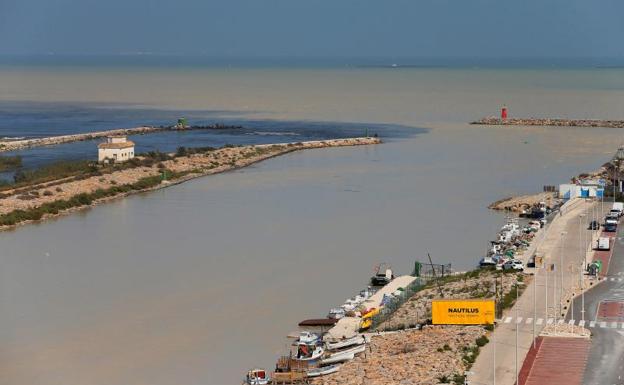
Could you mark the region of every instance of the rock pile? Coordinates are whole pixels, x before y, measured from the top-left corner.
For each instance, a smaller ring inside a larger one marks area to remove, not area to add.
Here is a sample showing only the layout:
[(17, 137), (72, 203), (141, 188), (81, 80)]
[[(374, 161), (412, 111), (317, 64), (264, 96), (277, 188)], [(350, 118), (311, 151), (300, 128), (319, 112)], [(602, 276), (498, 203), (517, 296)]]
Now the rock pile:
[(454, 376), (463, 374), (467, 367), (463, 357), (467, 355), (470, 347), (474, 349), (476, 340), (485, 334), (484, 328), (477, 326), (460, 327), (456, 326), (429, 326), (419, 330), (404, 331), (396, 333), (373, 336), (368, 351), (342, 367), (337, 373), (313, 380), (313, 384), (334, 385), (389, 385), (396, 384), (431, 385), (451, 382)]
[(552, 126), (575, 127), (596, 127), (619, 128), (624, 128), (624, 120), (606, 120), (584, 119), (566, 119), (534, 118), (515, 118), (503, 119), (495, 117), (487, 117), (477, 121), (471, 122), (471, 124), (488, 125), (505, 125), (528, 126)]

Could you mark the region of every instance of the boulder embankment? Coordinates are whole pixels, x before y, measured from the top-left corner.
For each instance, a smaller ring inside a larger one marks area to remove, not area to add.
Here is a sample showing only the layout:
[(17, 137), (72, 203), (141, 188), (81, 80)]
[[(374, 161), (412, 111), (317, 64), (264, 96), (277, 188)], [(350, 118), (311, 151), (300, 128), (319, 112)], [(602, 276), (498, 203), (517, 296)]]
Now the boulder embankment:
[(362, 137), (318, 141), (242, 146), (227, 146), (217, 149), (210, 148), (190, 149), (174, 154), (145, 154), (122, 164), (104, 165), (93, 163), (73, 174), (63, 174), (56, 178), (35, 179), (32, 183), (4, 186), (0, 190), (0, 230), (26, 223), (54, 217), (70, 211), (89, 207), (98, 203), (139, 192), (162, 188), (201, 176), (219, 173), (247, 166), (260, 161), (295, 151), (318, 148), (369, 145), (381, 143), (380, 138)]
[(498, 125), (521, 126), (547, 126), (570, 127), (596, 127), (619, 128), (624, 128), (624, 120), (609, 120), (587, 119), (573, 119), (551, 118), (512, 118), (504, 119), (496, 117), (487, 117), (476, 121), (471, 122), (470, 124), (481, 125)]
[(242, 128), (239, 126), (232, 126), (218, 124), (206, 126), (191, 126), (187, 127), (171, 126), (163, 127), (144, 126), (129, 128), (124, 128), (101, 131), (37, 138), (15, 140), (0, 140), (0, 152), (13, 151), (28, 148), (55, 145), (74, 142), (91, 140), (108, 137), (108, 136), (133, 135), (147, 134), (165, 131), (181, 131), (207, 129), (215, 129)]
[(542, 192), (535, 194), (504, 198), (489, 205), (488, 208), (496, 210), (507, 211), (519, 214), (530, 211), (534, 207), (536, 207), (542, 203), (544, 203), (546, 207), (552, 208), (557, 206), (560, 202), (556, 192)]

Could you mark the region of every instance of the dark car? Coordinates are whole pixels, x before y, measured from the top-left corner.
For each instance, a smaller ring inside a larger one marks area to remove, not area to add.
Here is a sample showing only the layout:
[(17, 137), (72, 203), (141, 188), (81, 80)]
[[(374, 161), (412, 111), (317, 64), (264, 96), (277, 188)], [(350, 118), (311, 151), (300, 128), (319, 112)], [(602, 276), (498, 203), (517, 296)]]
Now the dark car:
[(594, 220), (590, 222), (588, 229), (591, 230), (598, 230), (600, 228), (600, 224), (595, 220)]

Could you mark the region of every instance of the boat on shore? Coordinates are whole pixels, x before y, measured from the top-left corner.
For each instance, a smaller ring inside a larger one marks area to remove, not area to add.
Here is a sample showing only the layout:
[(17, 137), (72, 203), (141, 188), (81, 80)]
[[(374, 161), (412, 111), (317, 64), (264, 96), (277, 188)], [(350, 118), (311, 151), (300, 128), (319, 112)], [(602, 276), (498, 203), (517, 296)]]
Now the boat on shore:
[(322, 364), (329, 364), (348, 361), (353, 359), (356, 355), (362, 353), (367, 349), (365, 343), (360, 345), (356, 346), (343, 350), (334, 352), (329, 354), (319, 362)]
[(353, 337), (348, 338), (333, 342), (326, 342), (325, 345), (326, 349), (331, 351), (341, 349), (355, 345), (362, 345), (366, 343), (366, 338), (362, 335), (357, 335)]
[(342, 364), (333, 364), (335, 365), (324, 366), (316, 368), (310, 369), (307, 372), (307, 377), (316, 377), (331, 374), (336, 372), (340, 369), (341, 365)]

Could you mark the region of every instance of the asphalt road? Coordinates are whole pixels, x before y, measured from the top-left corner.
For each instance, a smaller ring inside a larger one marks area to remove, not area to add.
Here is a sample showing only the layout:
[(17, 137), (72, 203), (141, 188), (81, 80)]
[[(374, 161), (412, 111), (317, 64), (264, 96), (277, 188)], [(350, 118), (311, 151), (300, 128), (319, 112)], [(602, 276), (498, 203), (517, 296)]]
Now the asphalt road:
[[(624, 384), (624, 329), (602, 328), (592, 328), (592, 342), (584, 377), (583, 384), (594, 385)], [(599, 318), (598, 309), (601, 301), (624, 301), (624, 283), (617, 280), (612, 281), (608, 279), (586, 292), (585, 297), (585, 321), (613, 321), (624, 322), (623, 316), (606, 319)], [(624, 277), (624, 226), (620, 224), (608, 273), (608, 277)], [(581, 320), (581, 308), (582, 300), (579, 296), (574, 303), (574, 319)], [(565, 358), (562, 356), (562, 364), (565, 364)]]

